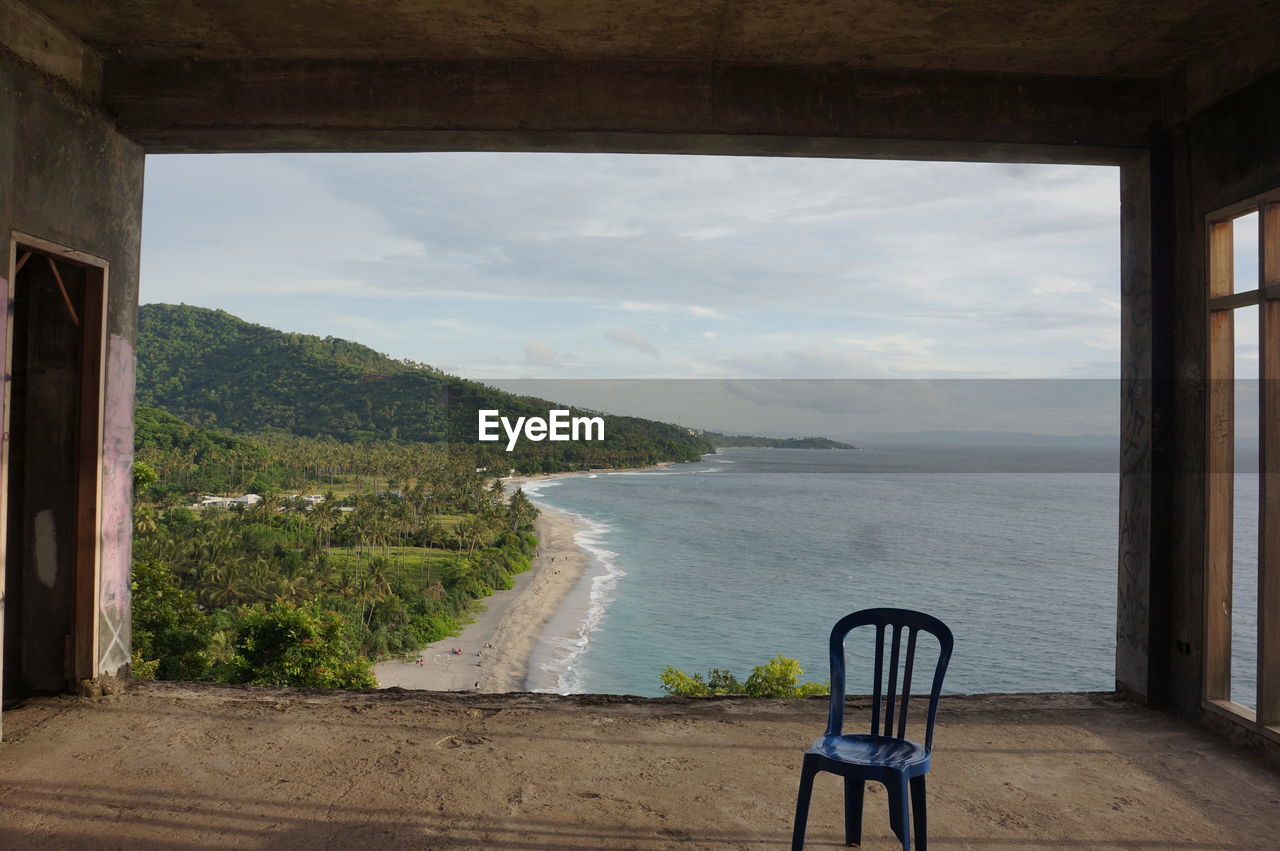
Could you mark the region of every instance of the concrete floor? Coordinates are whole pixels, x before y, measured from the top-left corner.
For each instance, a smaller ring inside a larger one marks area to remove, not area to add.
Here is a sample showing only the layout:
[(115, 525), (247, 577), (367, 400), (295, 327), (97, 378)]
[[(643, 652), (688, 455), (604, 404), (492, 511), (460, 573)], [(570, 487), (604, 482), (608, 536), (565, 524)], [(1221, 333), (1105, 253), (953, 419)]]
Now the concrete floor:
[[(343, 847), (510, 848), (776, 848), (788, 845), (801, 751), (825, 724), (823, 701), (693, 701), (533, 695), (467, 696), (417, 692), (343, 693), (150, 684), (100, 699), (62, 697), (35, 700), (4, 715), (6, 740), (0, 747), (0, 846), (7, 848)], [(944, 698), (929, 788), (930, 842), (938, 848), (1275, 848), (1280, 841), (1280, 771), (1211, 735), (1101, 694)], [(833, 847), (842, 840), (837, 779), (823, 774), (816, 785), (809, 847)], [(892, 848), (883, 790), (873, 785), (867, 794), (864, 848)]]

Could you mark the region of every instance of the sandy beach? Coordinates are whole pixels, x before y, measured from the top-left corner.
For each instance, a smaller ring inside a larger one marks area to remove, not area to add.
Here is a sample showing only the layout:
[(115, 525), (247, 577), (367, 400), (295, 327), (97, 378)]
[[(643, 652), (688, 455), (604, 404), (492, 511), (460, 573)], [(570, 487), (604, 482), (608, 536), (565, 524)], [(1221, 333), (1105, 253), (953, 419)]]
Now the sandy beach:
[[(530, 657), (546, 624), (552, 619), (589, 564), (587, 554), (573, 542), (579, 528), (572, 516), (540, 506), (541, 513), (534, 523), (540, 546), (530, 570), (518, 576), (513, 590), (497, 591), (482, 602), (488, 608), (476, 614), (475, 621), (464, 628), (461, 634), (430, 645), (419, 653), (423, 663), (390, 661), (375, 665), (375, 673), (380, 686), (441, 691), (476, 691), (487, 693), (525, 691)], [(526, 480), (511, 480), (507, 486), (517, 487)], [(461, 655), (452, 652), (453, 648), (461, 649)]]

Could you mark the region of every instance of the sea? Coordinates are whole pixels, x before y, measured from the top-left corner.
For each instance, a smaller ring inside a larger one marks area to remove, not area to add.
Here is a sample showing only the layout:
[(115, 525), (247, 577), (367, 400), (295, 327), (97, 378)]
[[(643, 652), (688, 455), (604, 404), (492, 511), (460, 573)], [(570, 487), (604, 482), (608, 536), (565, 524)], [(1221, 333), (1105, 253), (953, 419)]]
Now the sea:
[[(561, 693), (662, 694), (660, 675), (667, 665), (691, 674), (726, 668), (741, 679), (778, 654), (800, 661), (805, 680), (828, 681), (828, 635), (833, 624), (846, 613), (870, 607), (899, 607), (927, 612), (950, 626), (956, 642), (943, 688), (946, 693), (1085, 691), (1114, 689), (1118, 530), (1118, 461), (1114, 446), (966, 446), (866, 445), (855, 450), (727, 449), (693, 462), (640, 471), (608, 472), (537, 480), (524, 486), (537, 505), (575, 515), (581, 527), (575, 541), (591, 555), (591, 566), (537, 644), (526, 688)], [(1236, 569), (1235, 700), (1252, 705), (1256, 617), (1245, 601), (1256, 598), (1256, 570)], [(1256, 507), (1257, 476), (1237, 476), (1236, 561), (1256, 564), (1256, 509), (1250, 526), (1249, 498)], [(850, 692), (871, 690), (871, 630), (861, 630), (848, 643)], [(926, 690), (938, 646), (924, 637), (912, 691)]]

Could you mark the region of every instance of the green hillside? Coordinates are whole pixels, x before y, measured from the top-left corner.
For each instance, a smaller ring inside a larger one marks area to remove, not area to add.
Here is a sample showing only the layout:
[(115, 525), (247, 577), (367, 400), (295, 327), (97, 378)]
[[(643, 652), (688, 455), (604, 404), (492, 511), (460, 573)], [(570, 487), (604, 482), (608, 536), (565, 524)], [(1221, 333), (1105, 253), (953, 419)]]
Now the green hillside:
[(342, 339), (284, 332), (249, 323), (223, 311), (184, 305), (149, 304), (139, 309), (137, 403), (166, 411), (186, 422), (242, 434), (283, 433), (304, 437), (330, 437), (345, 443), (388, 441), (459, 444), (475, 447), (479, 461), (517, 468), (525, 472), (600, 467), (639, 466), (665, 460), (694, 460), (713, 449), (707, 441), (678, 426), (638, 418), (606, 416), (604, 442), (521, 442), (511, 454), (495, 444), (476, 442), (478, 409), (499, 409), (505, 417), (546, 416), (553, 402), (509, 394), (483, 384), (447, 375), (426, 365), (392, 359), (365, 346)]

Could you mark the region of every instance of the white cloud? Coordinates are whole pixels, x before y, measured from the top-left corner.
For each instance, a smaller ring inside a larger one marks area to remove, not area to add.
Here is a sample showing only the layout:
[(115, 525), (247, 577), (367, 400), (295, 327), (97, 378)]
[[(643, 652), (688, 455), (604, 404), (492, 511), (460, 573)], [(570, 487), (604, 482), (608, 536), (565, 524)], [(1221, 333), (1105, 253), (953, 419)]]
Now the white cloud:
[(1089, 292), (1094, 289), (1093, 284), (1083, 279), (1060, 276), (1039, 276), (1031, 279), (1034, 285), (1032, 291), (1033, 295), (1050, 295), (1071, 294)]
[(729, 320), (733, 318), (717, 309), (695, 304), (679, 304), (629, 301), (624, 301), (615, 307), (605, 305), (603, 309), (637, 313), (685, 313), (701, 318), (719, 320)]
[(885, 354), (903, 354), (924, 357), (929, 356), (936, 339), (922, 337), (908, 332), (869, 338), (843, 338), (840, 342), (869, 352)]
[(525, 340), (522, 345), (526, 364), (543, 367), (556, 365), (558, 361), (558, 354), (553, 348), (537, 340)]
[(633, 329), (618, 327), (607, 330), (605, 337), (611, 341), (632, 348), (656, 358), (660, 358), (660, 353), (655, 345)]
[(443, 329), (455, 335), (474, 335), (482, 333), (484, 329), (475, 323), (465, 319), (448, 317), (430, 319), (427, 324), (433, 328)]
[(806, 348), (762, 353), (731, 356), (725, 359), (726, 365), (747, 377), (803, 379), (834, 378), (860, 378), (881, 376), (883, 372), (871, 359), (861, 352), (818, 344)]
[[(218, 306), (256, 322), (294, 330), (346, 334), (397, 356), (460, 367), (481, 377), (486, 369), (628, 376), (660, 365), (625, 357), (615, 344), (659, 358), (662, 370), (758, 375), (967, 373), (1052, 375), (1093, 371), (1111, 377), (1119, 315), (1118, 175), (1115, 168), (839, 160), (546, 154), (425, 154), (148, 157), (141, 299)], [(554, 326), (557, 346), (575, 353), (546, 364), (545, 353), (493, 360), (494, 339), (522, 340)], [(600, 331), (599, 310), (627, 313), (626, 341)], [(363, 317), (368, 332), (353, 322), (319, 321), (320, 315)], [(732, 334), (703, 330), (732, 319)]]

